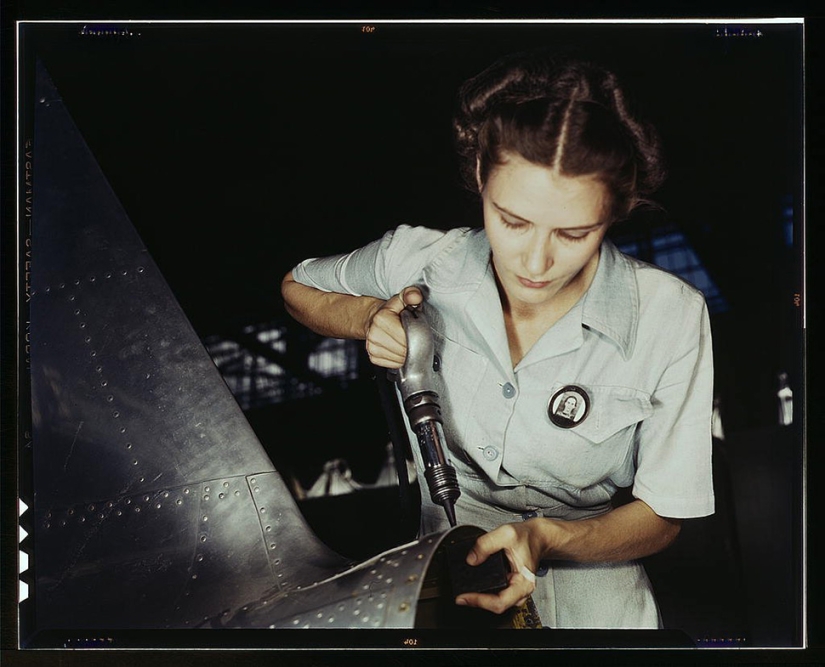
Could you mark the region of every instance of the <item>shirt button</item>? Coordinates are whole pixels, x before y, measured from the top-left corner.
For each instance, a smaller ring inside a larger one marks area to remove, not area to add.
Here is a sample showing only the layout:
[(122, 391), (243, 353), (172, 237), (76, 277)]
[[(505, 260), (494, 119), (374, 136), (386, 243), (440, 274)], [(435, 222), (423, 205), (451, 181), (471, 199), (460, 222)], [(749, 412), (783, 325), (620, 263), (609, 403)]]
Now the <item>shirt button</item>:
[(490, 461), (495, 460), (498, 456), (498, 450), (494, 447), (488, 446), (484, 448), (483, 453), (484, 458)]
[(516, 393), (516, 388), (510, 383), (508, 382), (503, 385), (502, 390), (503, 396), (508, 399), (514, 397)]

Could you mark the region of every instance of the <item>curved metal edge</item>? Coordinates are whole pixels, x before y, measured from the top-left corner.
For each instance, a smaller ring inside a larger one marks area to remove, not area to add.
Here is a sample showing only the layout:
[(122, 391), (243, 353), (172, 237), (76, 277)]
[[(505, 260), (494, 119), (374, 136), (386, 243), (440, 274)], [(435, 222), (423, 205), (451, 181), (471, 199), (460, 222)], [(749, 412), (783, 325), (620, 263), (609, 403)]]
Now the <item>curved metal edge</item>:
[(331, 628), (342, 629), (371, 628), (412, 628), (415, 624), (417, 606), (420, 598), (425, 577), (437, 551), (448, 538), (464, 539), (481, 535), (484, 531), (476, 526), (462, 525), (441, 533), (429, 535), (414, 542), (391, 549), (343, 572), (305, 587), (269, 595), (213, 619), (212, 627), (245, 628), (293, 629)]

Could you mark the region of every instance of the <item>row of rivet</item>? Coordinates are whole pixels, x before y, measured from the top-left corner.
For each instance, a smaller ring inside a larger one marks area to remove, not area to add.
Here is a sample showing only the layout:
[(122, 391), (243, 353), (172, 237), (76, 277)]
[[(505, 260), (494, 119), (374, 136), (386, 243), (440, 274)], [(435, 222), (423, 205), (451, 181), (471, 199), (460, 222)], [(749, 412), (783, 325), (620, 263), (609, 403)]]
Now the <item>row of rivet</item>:
[[(336, 608), (328, 611), (318, 611), (306, 616), (298, 616), (291, 620), (292, 627), (300, 628), (323, 627), (341, 620), (348, 613), (357, 620), (359, 624), (370, 625), (376, 627), (380, 626), (387, 603), (387, 592), (380, 593), (357, 597), (349, 603), (339, 603)], [(401, 602), (397, 611), (404, 612), (411, 608), (408, 602)], [(272, 624), (269, 629), (273, 629), (277, 626)]]
[[(184, 597), (191, 597), (193, 583), (199, 579), (199, 565), (205, 561), (205, 555), (201, 550), (201, 545), (205, 544), (208, 540), (209, 534), (209, 526), (208, 521), (209, 515), (205, 504), (211, 500), (211, 488), (209, 484), (203, 484), (201, 491), (201, 517), (198, 523), (199, 525), (194, 561), (190, 569), (189, 581), (185, 587), (183, 593)], [(184, 619), (183, 626), (191, 626), (191, 619)], [(181, 613), (181, 607), (179, 604), (175, 606), (175, 611)], [(189, 489), (184, 490), (189, 495)], [(207, 620), (207, 616), (202, 620)], [(165, 627), (169, 628), (168, 623)]]
[(270, 564), (270, 566), (278, 581), (279, 587), (287, 586), (287, 582), (284, 578), (284, 573), (280, 570), (281, 558), (274, 557), (274, 553), (278, 546), (274, 532), (273, 525), (273, 518), (267, 516), (267, 512), (266, 507), (260, 506), (256, 496), (260, 495), (261, 490), (256, 477), (249, 477), (249, 484), (258, 513), (260, 522), (263, 532), (263, 537), (267, 546), (267, 554)]
[[(95, 518), (102, 520), (111, 515), (119, 517), (132, 513), (139, 514), (145, 509), (149, 510), (153, 509), (160, 510), (164, 505), (160, 499), (168, 500), (171, 496), (170, 491), (163, 491), (152, 495), (144, 495), (142, 499), (125, 498), (117, 502), (109, 501), (105, 503), (91, 504), (80, 509), (70, 508), (64, 512), (47, 511), (43, 525), (46, 530), (55, 527), (68, 527), (73, 520), (80, 524), (85, 524), (88, 518)], [(179, 495), (174, 502), (174, 506), (181, 506), (185, 500)], [(186, 487), (182, 492), (183, 496), (190, 495), (190, 490)]]
[[(206, 506), (212, 499), (213, 490), (209, 482), (203, 485), (202, 494), (202, 512), (199, 524), (198, 540), (198, 544), (203, 544), (207, 542), (209, 537), (209, 532), (208, 528), (209, 516)], [(224, 480), (218, 490), (217, 497), (219, 501), (226, 499), (230, 488), (230, 483)], [(202, 563), (204, 560), (204, 553), (197, 552), (195, 558), (195, 568), (197, 568), (197, 563)], [(191, 579), (196, 580), (199, 574), (193, 569)], [(240, 496), (240, 491), (235, 488), (234, 495)]]
[[(108, 381), (103, 374), (103, 366), (99, 364), (95, 366), (95, 371), (100, 377), (99, 386), (105, 390), (108, 386)], [(120, 413), (118, 409), (113, 409), (111, 413), (113, 419), (119, 419)], [(107, 403), (114, 403), (114, 394), (107, 394), (105, 399)], [(126, 450), (132, 450), (133, 446), (127, 437), (124, 446)], [(84, 342), (88, 345), (92, 343), (91, 335), (84, 335)], [(89, 354), (92, 359), (97, 358), (97, 351), (92, 348)], [(73, 312), (76, 317), (81, 317), (82, 312), (79, 308), (75, 308)], [(126, 436), (127, 430), (125, 426), (121, 426), (119, 431), (122, 436)], [(82, 331), (86, 329), (86, 323), (81, 319), (79, 327)], [(131, 462), (132, 466), (136, 466), (140, 463), (137, 458), (133, 458)], [(75, 295), (69, 295), (69, 301), (75, 301)], [(145, 482), (144, 477), (140, 477), (139, 482)], [(149, 379), (150, 374), (146, 374), (146, 379)], [(90, 280), (94, 283), (94, 276)]]
[[(384, 574), (380, 569), (390, 567), (396, 568), (400, 567), (404, 558), (410, 554), (409, 550), (403, 549), (398, 557), (390, 558), (382, 555), (368, 573), (377, 579), (362, 585), (362, 590), (368, 592), (359, 596), (357, 592), (352, 593), (352, 602), (355, 606), (350, 615), (359, 621), (356, 625), (365, 624), (374, 627), (381, 626), (384, 611), (387, 605), (388, 595), (387, 590), (376, 590), (376, 585), (384, 585), (392, 588), (393, 578)], [(297, 616), (290, 621), (290, 627), (300, 628), (327, 627), (337, 621), (341, 621), (349, 605), (340, 602), (335, 610), (323, 611), (318, 611), (308, 616)], [(401, 613), (408, 612), (413, 608), (408, 600), (403, 600), (398, 604), (397, 611)], [(375, 601), (373, 611), (381, 612), (376, 619), (375, 612), (371, 617), (369, 608), (364, 608), (363, 604), (365, 600), (369, 602)], [(404, 582), (408, 585), (415, 584), (419, 579), (419, 574), (409, 574)], [(424, 559), (424, 553), (417, 553), (414, 559), (420, 561)], [(268, 627), (273, 630), (277, 625), (273, 624)], [(345, 627), (355, 627), (350, 622)], [(428, 543), (433, 543), (431, 538)]]
[[(43, 290), (46, 294), (50, 294), (52, 289), (59, 290), (63, 290), (67, 287), (73, 285), (78, 287), (87, 282), (93, 284), (97, 281), (97, 276), (92, 275), (85, 279), (85, 280), (78, 278), (69, 281), (69, 285), (65, 282), (59, 283), (56, 287), (48, 286), (44, 287)], [(109, 271), (102, 275), (107, 280), (112, 278), (116, 273)], [(123, 269), (118, 272), (123, 276), (128, 276), (130, 270), (126, 269)], [(140, 265), (136, 270), (137, 273), (143, 273), (145, 269)], [(33, 289), (30, 294), (34, 296), (37, 292)], [(73, 298), (69, 300), (74, 300)]]
[[(211, 499), (211, 487), (206, 483), (202, 488), (202, 503), (203, 513), (198, 533), (198, 542), (202, 544), (208, 541), (209, 534), (208, 517), (206, 505)], [(203, 562), (203, 554), (198, 553), (196, 557), (197, 562)], [(197, 579), (197, 574), (196, 572), (192, 574), (192, 579)]]
[[(190, 597), (191, 595), (190, 582), (187, 582), (183, 592), (184, 597)], [(201, 553), (196, 553), (195, 560), (197, 562), (201, 562), (205, 559)], [(191, 580), (197, 580), (197, 572), (195, 572), (193, 567), (191, 576)], [(181, 610), (181, 606), (177, 603), (174, 610), (179, 613)], [(192, 495), (189, 489), (185, 487), (184, 492), (187, 496)], [(190, 625), (190, 621), (187, 619), (183, 621), (185, 626)], [(170, 628), (172, 626), (167, 623), (166, 628)], [(199, 543), (206, 540), (204, 539), (199, 541)]]
[[(371, 591), (374, 593), (379, 586), (392, 587), (394, 580), (393, 576), (388, 576), (383, 570), (400, 567), (404, 556), (409, 554), (409, 550), (404, 550), (400, 553), (400, 557), (392, 558), (385, 556), (381, 556), (375, 566), (368, 573), (374, 577), (372, 581), (362, 584), (361, 589), (364, 591)], [(411, 574), (406, 577), (405, 584), (410, 585), (415, 584), (420, 577), (416, 574)], [(398, 611), (403, 612), (409, 610), (409, 602), (405, 602), (400, 603)], [(424, 559), (424, 553), (417, 553), (414, 560), (420, 561)], [(386, 592), (384, 591), (379, 594), (386, 598)], [(380, 604), (379, 608), (384, 606)]]

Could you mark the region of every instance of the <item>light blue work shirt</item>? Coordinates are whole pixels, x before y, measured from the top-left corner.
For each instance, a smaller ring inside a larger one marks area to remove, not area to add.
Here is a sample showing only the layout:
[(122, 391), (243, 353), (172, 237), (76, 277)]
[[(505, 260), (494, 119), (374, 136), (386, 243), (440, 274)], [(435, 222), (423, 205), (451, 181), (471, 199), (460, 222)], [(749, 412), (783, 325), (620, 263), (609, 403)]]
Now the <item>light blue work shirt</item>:
[[(402, 226), (353, 253), (304, 261), (292, 271), (296, 281), (323, 290), (388, 299), (410, 285), (418, 285), (425, 294), (427, 315), (433, 328), (439, 371), (436, 375), (449, 453), (462, 493), (455, 507), (459, 521), (487, 529), (536, 515), (574, 520), (610, 511), (610, 500), (618, 487), (632, 487), (633, 496), (644, 501), (660, 516), (682, 518), (707, 516), (714, 511), (711, 466), (712, 354), (708, 313), (702, 293), (677, 277), (620, 253), (608, 239), (603, 242), (596, 274), (584, 297), (540, 338), (517, 365), (513, 368), (487, 237), (482, 229), (461, 228), (448, 231)], [(644, 569), (637, 563), (578, 564), (555, 561), (533, 594), (544, 623), (553, 627), (657, 627), (660, 620)], [(586, 395), (590, 407), (585, 417), (568, 429), (555, 424), (548, 409), (552, 396), (569, 384)], [(423, 498), (422, 533), (449, 528), (442, 508)], [(421, 471), (417, 448), (412, 447)]]

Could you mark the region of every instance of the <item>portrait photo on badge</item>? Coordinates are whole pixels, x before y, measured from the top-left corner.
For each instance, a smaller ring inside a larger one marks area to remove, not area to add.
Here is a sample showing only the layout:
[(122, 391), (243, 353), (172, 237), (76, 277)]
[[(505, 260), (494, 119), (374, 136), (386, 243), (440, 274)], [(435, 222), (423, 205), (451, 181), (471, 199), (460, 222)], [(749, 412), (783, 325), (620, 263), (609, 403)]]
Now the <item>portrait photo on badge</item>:
[(582, 422), (588, 415), (590, 407), (589, 396), (584, 389), (575, 385), (567, 385), (552, 395), (548, 405), (548, 415), (552, 423), (561, 428), (571, 428)]

